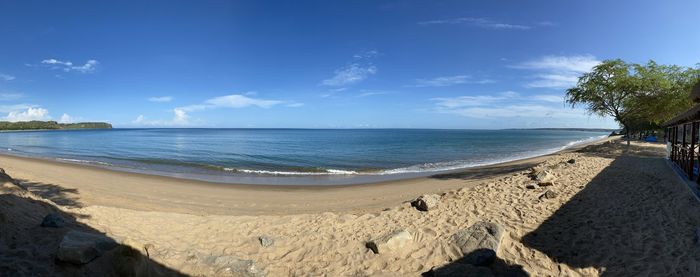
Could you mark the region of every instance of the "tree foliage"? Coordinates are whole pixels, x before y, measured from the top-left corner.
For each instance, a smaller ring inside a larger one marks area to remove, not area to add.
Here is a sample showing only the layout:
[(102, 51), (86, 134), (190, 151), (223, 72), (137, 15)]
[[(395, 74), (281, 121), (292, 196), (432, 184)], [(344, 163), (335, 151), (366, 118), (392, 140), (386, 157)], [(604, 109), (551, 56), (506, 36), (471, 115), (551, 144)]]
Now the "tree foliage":
[(700, 68), (690, 68), (673, 65), (660, 65), (653, 61), (643, 64), (633, 64), (618, 60), (607, 60), (598, 65), (591, 71), (580, 76), (577, 85), (567, 90), (566, 95), (566, 101), (573, 106), (585, 106), (590, 113), (605, 116), (611, 116), (628, 132), (653, 130), (658, 129), (660, 124), (670, 119), (677, 114), (691, 107), (693, 103), (689, 97), (689, 93), (694, 83), (698, 82), (700, 78)]
[(26, 121), (16, 122), (0, 121), (0, 130), (42, 130), (65, 129), (108, 129), (113, 127), (108, 123), (98, 122), (70, 123), (59, 123), (55, 121)]

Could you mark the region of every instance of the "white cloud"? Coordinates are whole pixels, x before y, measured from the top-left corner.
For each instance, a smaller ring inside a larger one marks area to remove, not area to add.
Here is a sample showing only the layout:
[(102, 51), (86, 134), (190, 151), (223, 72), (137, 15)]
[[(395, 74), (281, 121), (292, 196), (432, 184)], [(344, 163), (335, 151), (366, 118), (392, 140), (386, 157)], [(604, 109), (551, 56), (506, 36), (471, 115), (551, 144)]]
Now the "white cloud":
[(591, 55), (577, 55), (573, 56), (546, 56), (516, 65), (512, 66), (514, 68), (531, 70), (541, 72), (533, 77), (533, 79), (525, 86), (532, 88), (567, 88), (575, 85), (578, 79), (581, 74), (589, 71), (601, 62), (595, 57)]
[(565, 99), (564, 99), (563, 95), (534, 95), (530, 97), (535, 100), (547, 102), (556, 103), (564, 103)]
[(423, 87), (438, 87), (449, 86), (466, 83), (470, 76), (466, 75), (459, 75), (455, 76), (450, 76), (438, 77), (430, 79), (416, 79), (416, 86)]
[(454, 76), (445, 76), (437, 77), (429, 79), (416, 79), (416, 84), (410, 86), (415, 87), (443, 87), (469, 83), (474, 84), (484, 84), (496, 82), (489, 79), (473, 80), (471, 76), (467, 75), (456, 75)]
[(99, 64), (98, 60), (91, 59), (87, 61), (81, 65), (76, 65), (70, 61), (63, 61), (55, 59), (46, 59), (41, 61), (41, 63), (52, 68), (53, 69), (57, 69), (62, 70), (66, 72), (76, 71), (82, 73), (90, 73), (94, 72)]
[(72, 122), (72, 118), (68, 114), (64, 113), (61, 117), (59, 121), (59, 123), (68, 123)]
[(484, 18), (464, 17), (459, 18), (455, 18), (439, 20), (424, 21), (417, 23), (420, 25), (426, 25), (449, 24), (464, 24), (483, 28), (490, 29), (499, 29), (503, 30), (507, 29), (514, 30), (527, 30), (533, 27), (526, 25), (505, 23), (493, 21), (489, 19)]
[(0, 73), (0, 80), (6, 81), (10, 81), (15, 79), (15, 77), (11, 75), (5, 74)]
[(38, 107), (30, 107), (25, 110), (21, 111), (10, 111), (7, 116), (2, 119), (4, 120), (14, 122), (20, 121), (43, 120), (49, 120), (50, 118), (48, 110)]
[(192, 124), (189, 113), (199, 111), (222, 108), (244, 108), (249, 107), (270, 108), (277, 105), (284, 105), (288, 107), (300, 107), (305, 104), (292, 101), (273, 100), (252, 98), (241, 94), (233, 94), (210, 98), (199, 104), (177, 107), (172, 110), (173, 114), (173, 118), (170, 120), (149, 120), (141, 114), (131, 123), (138, 125), (163, 126), (179, 126), (190, 125)]
[(377, 68), (372, 65), (363, 66), (357, 63), (353, 63), (334, 72), (334, 76), (321, 82), (322, 85), (331, 86), (339, 86), (350, 85), (361, 81), (365, 79), (369, 76), (374, 74), (377, 72)]
[(209, 99), (204, 102), (206, 106), (212, 107), (235, 108), (242, 108), (251, 106), (255, 106), (263, 108), (268, 108), (273, 106), (279, 104), (283, 103), (283, 101), (276, 100), (272, 100), (258, 99), (252, 98), (242, 95), (237, 95), (227, 95), (213, 98)]
[(155, 102), (168, 102), (172, 101), (173, 97), (171, 96), (162, 96), (160, 97), (152, 97), (148, 98), (148, 101)]
[(555, 103), (563, 103), (563, 96), (555, 95), (541, 95), (523, 96), (516, 92), (509, 91), (493, 95), (479, 95), (435, 98), (431, 99), (435, 104), (434, 112), (452, 114), (474, 118), (512, 118), (516, 117), (531, 118), (549, 118), (553, 117), (562, 118), (584, 118), (589, 117), (583, 110), (577, 109), (571, 109), (563, 105), (552, 105)]
[(364, 97), (380, 95), (385, 95), (390, 93), (391, 92), (381, 91), (367, 91), (358, 95), (358, 97)]

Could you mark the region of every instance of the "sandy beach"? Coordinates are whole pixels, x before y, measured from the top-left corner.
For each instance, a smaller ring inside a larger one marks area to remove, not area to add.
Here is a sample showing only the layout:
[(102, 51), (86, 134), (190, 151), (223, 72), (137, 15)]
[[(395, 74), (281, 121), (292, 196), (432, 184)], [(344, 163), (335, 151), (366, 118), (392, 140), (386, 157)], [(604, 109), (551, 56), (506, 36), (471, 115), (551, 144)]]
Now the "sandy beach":
[[(695, 242), (695, 230), (700, 224), (700, 204), (663, 159), (665, 145), (634, 142), (629, 149), (619, 141), (613, 140), (579, 149), (522, 161), (430, 177), (367, 185), (332, 187), (291, 187), (224, 185), (112, 171), (91, 167), (5, 156), (0, 156), (0, 166), (7, 172), (0, 196), (0, 272), (9, 275), (85, 275), (302, 276), (439, 276), (463, 256), (451, 238), (455, 233), (479, 222), (496, 223), (503, 229), (496, 260), (484, 269), (496, 276), (696, 276), (700, 273), (700, 253)], [(98, 234), (119, 244), (83, 266), (56, 261), (59, 245), (66, 234), (76, 230)], [(373, 252), (366, 244), (398, 231), (407, 233), (401, 244)], [(418, 211), (409, 201), (426, 194), (437, 194), (437, 204), (426, 211)], [(58, 214), (67, 224), (59, 228), (40, 227), (41, 220), (49, 213)], [(533, 183), (532, 171), (547, 171), (548, 182)]]

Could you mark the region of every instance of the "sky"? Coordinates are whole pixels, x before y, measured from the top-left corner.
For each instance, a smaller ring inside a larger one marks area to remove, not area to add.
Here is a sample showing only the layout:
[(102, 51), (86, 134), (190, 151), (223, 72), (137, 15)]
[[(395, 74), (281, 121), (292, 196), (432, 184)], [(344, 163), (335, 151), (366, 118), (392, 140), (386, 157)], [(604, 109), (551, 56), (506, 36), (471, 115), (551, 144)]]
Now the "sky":
[(700, 36), (698, 16), (700, 1), (304, 1), (1, 1), (0, 6), (0, 121), (53, 120), (61, 122), (106, 121), (118, 127), (353, 128), (456, 128), (479, 129), (558, 127), (616, 128), (614, 120), (590, 115), (583, 108), (572, 108), (564, 103), (565, 89), (575, 84), (578, 76), (603, 60), (619, 58), (629, 62), (644, 63), (651, 59), (663, 64), (693, 66), (700, 62)]

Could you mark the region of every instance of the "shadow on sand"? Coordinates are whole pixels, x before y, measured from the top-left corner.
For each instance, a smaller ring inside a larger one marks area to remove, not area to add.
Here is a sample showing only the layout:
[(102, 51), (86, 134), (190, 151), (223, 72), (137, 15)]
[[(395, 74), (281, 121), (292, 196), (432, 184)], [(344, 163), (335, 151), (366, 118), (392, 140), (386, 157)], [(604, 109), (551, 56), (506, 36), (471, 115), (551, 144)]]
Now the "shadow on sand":
[(599, 270), (601, 276), (697, 276), (700, 257), (698, 246), (694, 243), (695, 231), (700, 224), (700, 209), (698, 203), (667, 166), (659, 151), (633, 145), (628, 149), (603, 145), (580, 151), (585, 155), (595, 150), (594, 156), (605, 156), (614, 158), (613, 162), (600, 173), (578, 193), (536, 229), (523, 237), (522, 242), (527, 246), (541, 251), (555, 261), (577, 268), (593, 267)]
[(78, 202), (78, 190), (76, 189), (64, 188), (57, 185), (37, 182), (32, 182), (27, 180), (19, 179), (14, 179), (23, 187), (36, 195), (46, 199), (50, 200), (58, 205), (72, 207), (83, 207), (82, 203)]
[(452, 179), (473, 180), (485, 179), (500, 175), (516, 173), (529, 169), (540, 163), (538, 162), (524, 162), (526, 163), (521, 163), (498, 165), (467, 169), (459, 172), (430, 175), (430, 178), (444, 180)]
[[(126, 245), (120, 244), (84, 265), (76, 265), (60, 261), (56, 258), (60, 243), (64, 235), (70, 231), (86, 232), (100, 236), (106, 236), (98, 231), (76, 220), (76, 215), (65, 212), (48, 203), (35, 198), (25, 190), (6, 181), (0, 188), (0, 276), (183, 276), (183, 274), (160, 264), (147, 256), (147, 249), (138, 250)], [(41, 223), (45, 216), (52, 213), (56, 214), (66, 222), (65, 226), (60, 228), (40, 227)], [(43, 193), (53, 193), (48, 198), (61, 203), (73, 203), (72, 206), (77, 206), (67, 194), (78, 193), (47, 189)]]
[(494, 276), (517, 277), (526, 277), (531, 276), (519, 265), (510, 265), (501, 259), (497, 258), (488, 266), (477, 267), (466, 265), (460, 259), (438, 268), (435, 268), (422, 274), (423, 277), (457, 277), (466, 276), (481, 277)]

